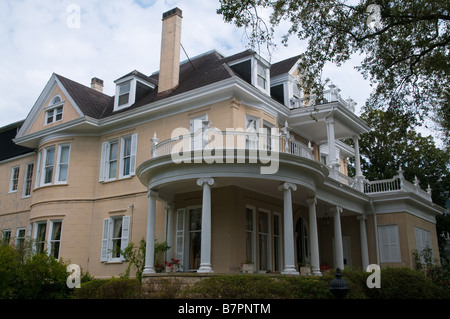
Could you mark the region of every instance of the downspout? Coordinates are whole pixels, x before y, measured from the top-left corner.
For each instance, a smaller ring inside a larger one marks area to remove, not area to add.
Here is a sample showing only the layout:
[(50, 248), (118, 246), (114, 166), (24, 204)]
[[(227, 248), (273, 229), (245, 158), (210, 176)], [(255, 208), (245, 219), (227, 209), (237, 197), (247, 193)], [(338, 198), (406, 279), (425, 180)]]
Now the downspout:
[(375, 237), (376, 251), (377, 261), (377, 265), (380, 265), (379, 246), (378, 234), (377, 227), (377, 222), (376, 211), (375, 211), (372, 199), (371, 197), (369, 200), (370, 207), (372, 211), (372, 213), (374, 217), (374, 223)]

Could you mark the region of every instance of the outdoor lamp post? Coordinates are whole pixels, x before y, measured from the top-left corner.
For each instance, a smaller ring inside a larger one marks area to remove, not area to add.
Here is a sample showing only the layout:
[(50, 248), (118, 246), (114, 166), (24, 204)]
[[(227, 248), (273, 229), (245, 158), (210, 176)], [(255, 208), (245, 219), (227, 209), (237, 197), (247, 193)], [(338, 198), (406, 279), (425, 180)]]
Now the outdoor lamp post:
[(335, 275), (335, 279), (331, 281), (329, 289), (337, 299), (343, 299), (346, 295), (350, 289), (347, 283), (344, 279), (340, 278), (342, 277), (340, 268), (337, 268), (336, 271)]

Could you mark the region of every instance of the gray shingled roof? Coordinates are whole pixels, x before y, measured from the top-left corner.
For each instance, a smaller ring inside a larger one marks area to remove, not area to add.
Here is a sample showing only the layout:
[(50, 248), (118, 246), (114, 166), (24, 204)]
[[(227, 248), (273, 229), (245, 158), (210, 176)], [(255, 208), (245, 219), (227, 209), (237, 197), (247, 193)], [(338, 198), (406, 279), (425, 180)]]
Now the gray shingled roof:
[[(112, 115), (128, 111), (168, 97), (180, 94), (233, 77), (241, 77), (226, 64), (232, 61), (255, 54), (253, 50), (247, 50), (226, 58), (214, 50), (205, 53), (181, 64), (180, 71), (179, 85), (168, 93), (161, 95), (157, 93), (157, 89), (151, 90), (136, 101), (132, 106), (118, 111), (114, 111), (114, 96), (109, 96), (104, 94), (59, 75), (56, 75), (68, 92), (85, 115), (98, 119), (106, 118)], [(297, 56), (272, 65), (271, 72), (271, 77), (290, 70), (299, 57)], [(134, 75), (156, 85), (158, 84), (159, 73), (155, 73), (149, 76), (135, 70), (118, 79), (131, 75)]]

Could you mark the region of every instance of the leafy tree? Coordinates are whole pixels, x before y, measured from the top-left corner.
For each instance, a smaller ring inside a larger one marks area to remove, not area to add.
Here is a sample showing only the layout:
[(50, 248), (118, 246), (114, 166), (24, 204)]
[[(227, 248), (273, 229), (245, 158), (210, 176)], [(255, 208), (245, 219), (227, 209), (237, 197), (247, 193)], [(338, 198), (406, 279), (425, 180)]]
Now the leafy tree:
[(321, 78), (322, 71), (326, 63), (330, 62), (339, 66), (356, 54), (361, 54), (364, 58), (358, 70), (377, 87), (370, 98), (370, 105), (379, 109), (400, 109), (415, 113), (421, 121), (430, 115), (439, 126), (448, 142), (450, 123), (450, 90), (448, 73), (450, 75), (450, 17), (448, 0), (390, 0), (360, 0), (356, 5), (344, 0), (220, 0), (220, 8), (216, 11), (222, 15), (226, 22), (234, 22), (236, 26), (246, 28), (251, 46), (263, 44), (274, 47), (274, 30), (286, 21), (290, 26), (282, 41), (286, 46), (291, 35), (307, 43), (307, 50), (300, 55), (299, 69), (305, 91), (321, 96), (325, 82)]

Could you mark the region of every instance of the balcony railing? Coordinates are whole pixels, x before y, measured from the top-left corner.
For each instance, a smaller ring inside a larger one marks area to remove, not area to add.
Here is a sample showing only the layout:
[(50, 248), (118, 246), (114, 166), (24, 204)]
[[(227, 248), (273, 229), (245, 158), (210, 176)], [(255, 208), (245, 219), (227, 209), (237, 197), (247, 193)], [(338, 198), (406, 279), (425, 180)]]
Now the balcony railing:
[(419, 185), (419, 181), (416, 176), (413, 184), (404, 178), (402, 169), (400, 168), (397, 175), (390, 179), (372, 181), (364, 180), (364, 193), (368, 194), (396, 192), (400, 191), (414, 193), (427, 200), (431, 201), (431, 189), (429, 185), (427, 191), (424, 191)]
[(329, 84), (329, 89), (323, 91), (323, 100), (319, 102), (317, 99), (316, 95), (310, 95), (310, 96), (298, 99), (292, 98), (290, 102), (291, 102), (291, 109), (293, 109), (310, 106), (338, 101), (342, 105), (351, 111), (355, 113), (355, 108), (356, 102), (349, 98), (350, 99), (345, 100), (341, 97), (340, 93), (340, 89), (336, 87), (337, 86), (333, 84)]
[[(316, 160), (312, 152), (312, 148), (296, 140), (287, 134), (274, 134), (276, 135), (239, 131), (227, 131), (223, 132), (215, 128), (210, 128), (205, 131), (192, 134), (183, 135), (159, 142), (155, 135), (153, 139), (152, 154), (152, 158), (173, 154), (171, 152), (203, 150), (211, 149), (220, 150), (232, 149), (241, 150), (257, 150), (272, 151), (289, 154), (312, 160)], [(358, 178), (353, 178), (339, 172), (332, 174), (330, 169), (330, 177), (347, 186), (365, 193), (366, 194), (376, 194), (398, 192), (405, 192), (414, 193), (427, 200), (431, 201), (431, 190), (429, 186), (427, 191), (422, 190), (416, 177), (414, 183), (405, 180), (401, 166), (397, 175), (390, 179), (372, 181), (366, 180), (363, 175)], [(177, 144), (177, 149), (173, 149)]]
[(215, 128), (210, 128), (203, 132), (199, 132), (186, 135), (182, 135), (177, 138), (168, 139), (159, 143), (156, 136), (153, 138), (152, 157), (157, 157), (172, 154), (174, 145), (177, 145), (178, 150), (199, 150), (210, 149), (223, 150), (227, 149), (248, 150), (258, 150), (271, 151), (290, 154), (314, 160), (314, 156), (310, 148), (286, 134), (279, 134), (275, 135), (260, 133), (237, 131), (227, 131), (223, 132)]

